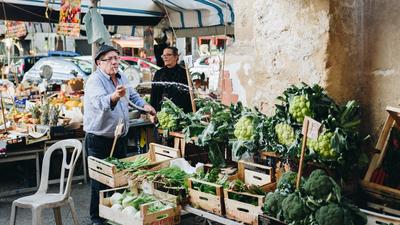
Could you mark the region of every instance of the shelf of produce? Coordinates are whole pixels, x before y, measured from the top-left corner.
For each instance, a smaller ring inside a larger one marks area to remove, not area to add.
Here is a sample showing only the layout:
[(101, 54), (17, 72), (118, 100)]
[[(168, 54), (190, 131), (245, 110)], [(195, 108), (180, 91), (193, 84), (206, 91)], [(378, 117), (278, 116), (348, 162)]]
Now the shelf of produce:
[(228, 219), (226, 217), (220, 216), (219, 216), (215, 214), (198, 209), (195, 208), (191, 206), (187, 205), (188, 206), (184, 206), (182, 209), (184, 212), (189, 213), (205, 218), (205, 219), (214, 221), (222, 224), (231, 225), (243, 225), (243, 223)]

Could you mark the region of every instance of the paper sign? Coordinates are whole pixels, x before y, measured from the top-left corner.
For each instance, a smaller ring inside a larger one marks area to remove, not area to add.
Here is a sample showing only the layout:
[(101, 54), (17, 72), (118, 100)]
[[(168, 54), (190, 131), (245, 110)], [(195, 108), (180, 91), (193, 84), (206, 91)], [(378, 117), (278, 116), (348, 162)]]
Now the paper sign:
[(117, 126), (116, 125), (115, 134), (114, 132), (115, 137), (120, 137), (122, 134), (124, 126), (123, 120), (121, 119), (120, 119)]
[(62, 0), (61, 3), (60, 11), (59, 24), (57, 30), (57, 34), (62, 35), (68, 36), (79, 37), (80, 31), (80, 22), (81, 4), (81, 0)]
[(18, 38), (22, 36), (25, 36), (27, 32), (26, 31), (25, 23), (21, 21), (5, 21), (6, 32), (5, 37), (8, 38)]
[(189, 56), (184, 56), (184, 61), (186, 66), (187, 64), (188, 69), (189, 68), (193, 67), (193, 60), (192, 55), (187, 55)]
[[(306, 136), (311, 139), (315, 140), (317, 139), (319, 135), (319, 131), (321, 127), (322, 124), (315, 120), (311, 118), (306, 116), (304, 119), (303, 124), (302, 134), (305, 136)], [(307, 127), (307, 122), (308, 124), (308, 129), (306, 129)]]

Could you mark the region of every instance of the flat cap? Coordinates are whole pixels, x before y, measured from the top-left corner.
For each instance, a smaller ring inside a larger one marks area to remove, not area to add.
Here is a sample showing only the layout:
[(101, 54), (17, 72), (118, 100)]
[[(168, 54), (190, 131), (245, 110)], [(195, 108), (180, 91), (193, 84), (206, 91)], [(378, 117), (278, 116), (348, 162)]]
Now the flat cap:
[(99, 60), (100, 57), (108, 52), (112, 51), (116, 51), (119, 55), (119, 51), (115, 48), (112, 46), (107, 45), (103, 44), (105, 45), (101, 45), (97, 53), (96, 54), (95, 59), (95, 63), (98, 59)]

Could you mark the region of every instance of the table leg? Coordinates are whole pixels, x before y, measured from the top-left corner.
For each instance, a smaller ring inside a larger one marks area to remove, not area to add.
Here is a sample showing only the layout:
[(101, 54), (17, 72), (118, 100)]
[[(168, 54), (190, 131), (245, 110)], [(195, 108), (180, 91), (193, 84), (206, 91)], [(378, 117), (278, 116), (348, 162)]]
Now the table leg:
[(36, 188), (39, 188), (40, 182), (40, 173), (41, 175), (40, 167), (39, 152), (38, 152), (34, 155), (36, 155)]

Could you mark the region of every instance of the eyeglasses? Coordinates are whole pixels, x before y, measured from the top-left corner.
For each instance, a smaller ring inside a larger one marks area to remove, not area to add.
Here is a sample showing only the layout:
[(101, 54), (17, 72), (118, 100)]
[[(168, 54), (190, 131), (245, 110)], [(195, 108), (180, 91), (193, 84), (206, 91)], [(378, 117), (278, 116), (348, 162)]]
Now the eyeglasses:
[(161, 55), (162, 58), (169, 57), (174, 55), (176, 54), (167, 53), (169, 54), (165, 54)]
[(102, 61), (112, 62), (112, 60), (116, 61), (120, 61), (120, 57), (119, 56), (117, 57), (112, 57), (99, 60)]

